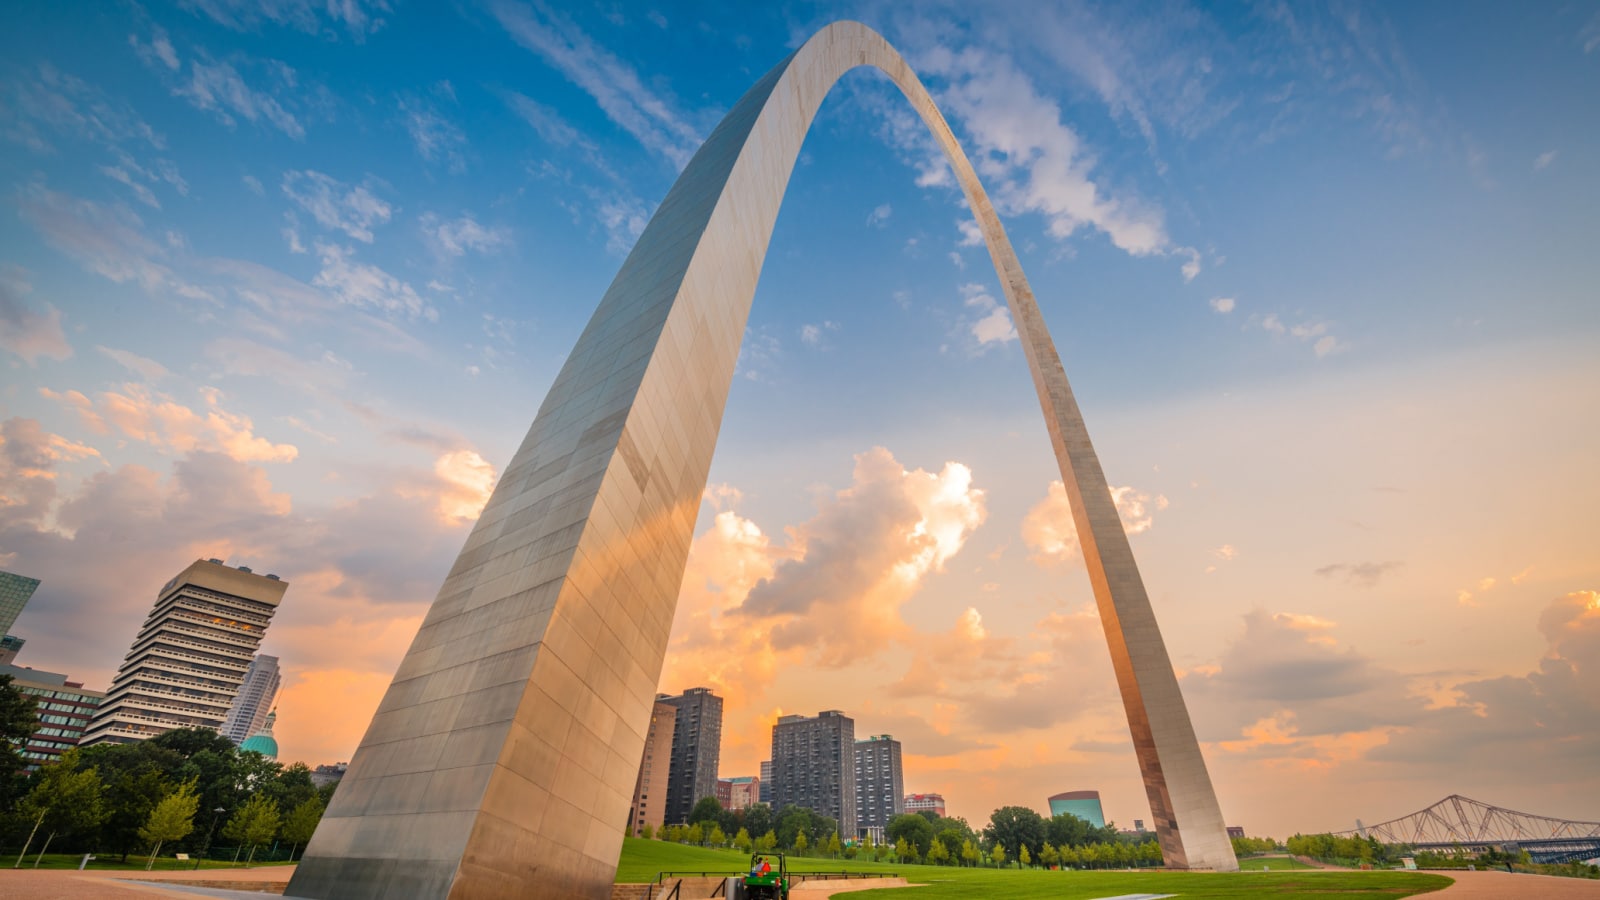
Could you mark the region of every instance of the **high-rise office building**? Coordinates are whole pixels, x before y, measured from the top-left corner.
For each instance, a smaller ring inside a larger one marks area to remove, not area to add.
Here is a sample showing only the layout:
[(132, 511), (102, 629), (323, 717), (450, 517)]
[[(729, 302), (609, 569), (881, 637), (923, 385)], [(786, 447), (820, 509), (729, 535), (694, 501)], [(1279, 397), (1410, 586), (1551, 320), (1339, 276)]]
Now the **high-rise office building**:
[(941, 794), (935, 793), (914, 793), (904, 796), (903, 811), (910, 813), (931, 812), (941, 818), (946, 816), (945, 800)]
[(266, 629), (288, 586), (275, 575), (258, 576), (245, 567), (231, 568), (214, 559), (196, 561), (164, 585), (81, 743), (134, 743), (180, 727), (220, 728), (231, 708)]
[(771, 802), (772, 762), (768, 760), (760, 762), (759, 802), (770, 806)]
[(21, 612), (40, 583), (39, 579), (23, 576), (0, 570), (0, 664), (11, 664), (24, 642), (21, 638), (9, 636), (9, 633)]
[(772, 732), (772, 805), (777, 811), (789, 805), (797, 805), (835, 819), (842, 837), (848, 838), (857, 835), (854, 724), (853, 720), (837, 710), (822, 711), (815, 717), (795, 715), (780, 717)]
[(876, 735), (854, 743), (854, 766), (856, 786), (856, 803), (858, 836), (871, 834), (875, 841), (883, 841), (885, 829), (895, 816), (903, 814), (905, 809), (901, 743), (888, 735)]
[(691, 688), (678, 696), (658, 695), (658, 701), (671, 705), (676, 709), (664, 822), (669, 825), (686, 823), (696, 803), (704, 797), (716, 795), (719, 763), (723, 700), (710, 692), (710, 688)]
[(77, 745), (96, 710), (106, 695), (102, 692), (84, 689), (81, 682), (71, 681), (63, 674), (4, 664), (0, 664), (0, 675), (12, 675), (13, 687), (34, 698), (39, 727), (19, 748), (29, 770), (54, 762), (64, 751)]
[(677, 708), (665, 702), (657, 701), (653, 708), (629, 816), (628, 833), (636, 837), (642, 837), (646, 825), (654, 832), (662, 828), (667, 801), (670, 767)]
[(1105, 823), (1100, 797), (1098, 791), (1087, 790), (1061, 793), (1047, 798), (1052, 818), (1064, 814), (1070, 814), (1087, 821), (1095, 827), (1103, 827)]
[(243, 682), (220, 730), (223, 735), (238, 745), (260, 731), (272, 709), (281, 681), (278, 657), (259, 653), (251, 660)]

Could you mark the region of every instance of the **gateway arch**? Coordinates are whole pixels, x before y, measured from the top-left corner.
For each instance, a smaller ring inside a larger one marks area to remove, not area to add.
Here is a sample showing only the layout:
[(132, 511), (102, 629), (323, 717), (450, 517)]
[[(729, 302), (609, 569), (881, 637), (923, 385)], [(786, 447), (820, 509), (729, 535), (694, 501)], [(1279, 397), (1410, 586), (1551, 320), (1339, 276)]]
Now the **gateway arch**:
[(392, 681), (286, 893), (305, 898), (603, 898), (609, 895), (692, 534), (758, 277), (787, 182), (812, 119), (837, 78), (857, 66), (872, 65), (890, 77), (920, 114), (949, 159), (988, 245), (1027, 359), (1072, 508), (1165, 860), (1170, 867), (1236, 870), (1237, 864), (1181, 693), (1110, 492), (1037, 303), (991, 201), (932, 99), (903, 58), (876, 32), (856, 22), (839, 22), (824, 28), (754, 85), (711, 134), (668, 193), (599, 303), (455, 562)]

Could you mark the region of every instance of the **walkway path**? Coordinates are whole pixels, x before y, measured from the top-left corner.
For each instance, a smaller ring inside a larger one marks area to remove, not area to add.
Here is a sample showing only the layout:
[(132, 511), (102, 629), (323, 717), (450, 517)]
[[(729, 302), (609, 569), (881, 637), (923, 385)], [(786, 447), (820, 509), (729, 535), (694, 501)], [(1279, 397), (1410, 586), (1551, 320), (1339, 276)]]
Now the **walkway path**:
[(1455, 879), (1455, 884), (1441, 891), (1423, 896), (1430, 898), (1437, 897), (1443, 900), (1600, 900), (1600, 880), (1568, 878), (1496, 871), (1452, 871), (1439, 873)]

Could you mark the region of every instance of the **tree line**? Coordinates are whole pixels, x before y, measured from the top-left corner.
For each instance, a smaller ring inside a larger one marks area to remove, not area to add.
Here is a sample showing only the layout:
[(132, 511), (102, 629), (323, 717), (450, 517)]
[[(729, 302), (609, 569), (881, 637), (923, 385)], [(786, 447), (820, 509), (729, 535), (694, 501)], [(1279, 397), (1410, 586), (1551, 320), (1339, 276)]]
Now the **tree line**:
[(48, 851), (130, 857), (182, 852), (198, 854), (219, 845), (236, 848), (247, 865), (264, 848), (288, 843), (290, 859), (310, 839), (335, 786), (316, 787), (304, 762), (285, 766), (253, 751), (241, 751), (229, 740), (211, 729), (191, 728), (172, 730), (149, 740), (126, 744), (102, 744), (65, 751), (59, 760), (27, 775), (15, 746), (33, 732), (20, 713), (31, 713), (32, 698), (15, 690), (6, 678), (0, 678), (0, 767), (0, 823), (6, 845), (22, 848), (13, 865), (21, 865), (31, 852), (36, 862)]
[(734, 847), (744, 852), (781, 850), (796, 855), (937, 865), (1100, 868), (1159, 865), (1163, 859), (1153, 834), (1133, 836), (1121, 834), (1112, 823), (1101, 827), (1068, 813), (1048, 819), (1030, 808), (1014, 806), (997, 809), (982, 831), (973, 829), (963, 817), (942, 817), (928, 811), (897, 816), (887, 825), (883, 842), (875, 842), (870, 835), (858, 841), (840, 836), (836, 820), (804, 807), (789, 805), (776, 812), (760, 804), (743, 810), (724, 809), (714, 796), (698, 801), (686, 823), (668, 824), (657, 830), (647, 826), (642, 833), (643, 838), (713, 847)]

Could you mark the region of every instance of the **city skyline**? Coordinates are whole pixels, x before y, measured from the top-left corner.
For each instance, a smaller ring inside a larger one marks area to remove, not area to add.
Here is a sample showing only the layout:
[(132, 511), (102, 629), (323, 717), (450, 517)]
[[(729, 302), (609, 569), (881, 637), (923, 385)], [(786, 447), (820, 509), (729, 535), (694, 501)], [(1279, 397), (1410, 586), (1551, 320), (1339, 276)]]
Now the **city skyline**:
[[(285, 758), (347, 760), (470, 522), (526, 424), (503, 398), (540, 397), (632, 238), (709, 124), (816, 22), (859, 17), (902, 46), (1004, 192), (1004, 213), (1086, 407), (1230, 822), (1278, 835), (1406, 813), (1456, 791), (1529, 811), (1594, 818), (1570, 798), (1597, 792), (1594, 777), (1542, 780), (1600, 734), (1593, 692), (1600, 570), (1583, 535), (1600, 491), (1581, 450), (1596, 442), (1595, 277), (1597, 125), (1569, 111), (1593, 105), (1599, 55), (1582, 16), (1560, 6), (1215, 12), (1181, 5), (1184, 30), (1101, 8), (909, 12), (869, 4), (730, 11), (730, 16), (559, 14), (507, 0), (424, 23), (408, 8), (307, 22), (221, 10), (97, 13), (69, 23), (47, 8), (21, 11), (6, 45), (0, 174), (13, 213), (0, 222), (6, 523), (0, 526), (0, 565), (45, 582), (13, 632), (29, 641), (21, 661), (107, 687), (128, 634), (83, 635), (82, 614), (134, 627), (155, 585), (197, 556), (279, 571), (296, 585), (262, 651), (284, 656)], [(878, 124), (889, 101), (881, 81), (854, 76), (829, 100), (785, 206), (753, 315), (659, 690), (708, 685), (727, 699), (723, 771), (756, 772), (766, 726), (783, 714), (837, 708), (906, 742), (906, 782), (973, 820), (1008, 802), (1040, 804), (1032, 784), (1097, 786), (1118, 823), (1147, 817), (1111, 677), (1018, 352), (966, 214), (908, 130)], [(708, 74), (674, 60), (714, 56), (749, 71)], [(848, 537), (864, 550), (853, 569), (837, 550)]]

